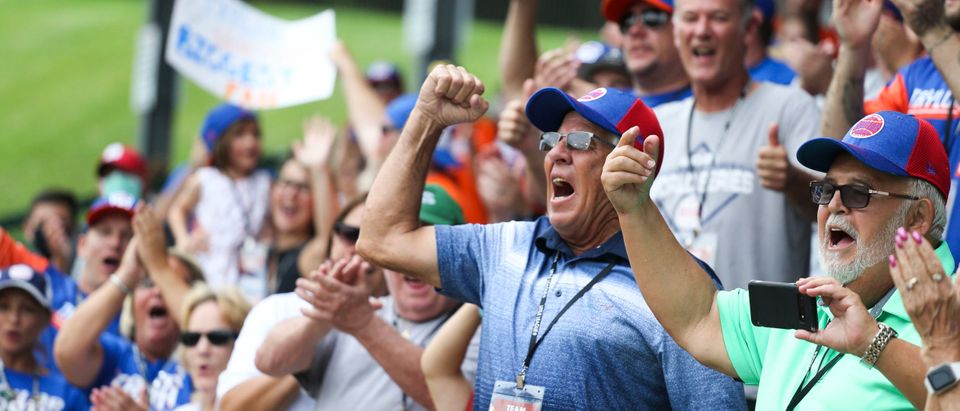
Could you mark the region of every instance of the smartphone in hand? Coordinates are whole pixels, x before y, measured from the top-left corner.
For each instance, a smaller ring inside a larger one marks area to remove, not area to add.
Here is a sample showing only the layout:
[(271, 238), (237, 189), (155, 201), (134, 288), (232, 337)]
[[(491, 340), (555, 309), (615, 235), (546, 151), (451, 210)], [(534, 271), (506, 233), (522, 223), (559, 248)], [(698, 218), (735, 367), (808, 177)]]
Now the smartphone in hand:
[(748, 286), (752, 322), (754, 326), (787, 329), (802, 329), (814, 332), (818, 330), (818, 318), (815, 298), (800, 293), (795, 283), (786, 283), (762, 281), (751, 281)]

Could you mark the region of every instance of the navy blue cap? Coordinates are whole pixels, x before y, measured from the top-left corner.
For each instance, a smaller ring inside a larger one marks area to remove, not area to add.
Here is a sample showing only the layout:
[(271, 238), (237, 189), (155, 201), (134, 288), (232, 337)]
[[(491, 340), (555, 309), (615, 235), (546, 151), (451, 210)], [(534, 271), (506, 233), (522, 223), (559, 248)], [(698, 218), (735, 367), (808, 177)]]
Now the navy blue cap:
[(0, 271), (0, 290), (12, 288), (17, 288), (26, 292), (30, 295), (43, 307), (48, 310), (51, 310), (52, 291), (45, 275), (36, 271), (28, 265), (18, 264), (9, 267)]

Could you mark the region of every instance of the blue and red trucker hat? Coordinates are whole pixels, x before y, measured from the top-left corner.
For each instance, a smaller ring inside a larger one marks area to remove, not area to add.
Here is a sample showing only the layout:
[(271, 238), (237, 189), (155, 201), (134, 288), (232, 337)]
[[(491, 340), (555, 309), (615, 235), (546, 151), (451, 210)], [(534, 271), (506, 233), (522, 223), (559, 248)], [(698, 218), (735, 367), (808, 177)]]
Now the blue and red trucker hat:
[(811, 169), (827, 173), (838, 153), (848, 153), (861, 162), (871, 168), (892, 175), (922, 179), (934, 185), (946, 199), (950, 190), (950, 178), (949, 161), (938, 134), (932, 125), (926, 121), (907, 114), (891, 111), (882, 111), (866, 116), (853, 125), (841, 141), (831, 138), (817, 138), (804, 143), (798, 150), (797, 159), (803, 165)]
[(251, 111), (235, 105), (227, 103), (223, 103), (210, 111), (205, 119), (200, 131), (200, 135), (208, 150), (212, 152), (216, 141), (223, 136), (230, 126), (239, 121), (244, 120), (251, 120), (258, 121), (255, 113)]
[(674, 0), (603, 0), (601, 7), (602, 13), (606, 20), (619, 23), (635, 4), (647, 4), (653, 7), (667, 12), (672, 14), (674, 10)]
[(138, 202), (137, 198), (132, 196), (127, 193), (118, 191), (110, 194), (109, 196), (99, 198), (93, 202), (86, 215), (87, 225), (92, 226), (104, 216), (108, 214), (118, 213), (130, 219), (134, 215), (136, 206)]
[(634, 126), (638, 126), (640, 132), (634, 145), (642, 150), (642, 142), (647, 136), (654, 135), (659, 139), (659, 154), (656, 165), (655, 174), (659, 172), (663, 157), (664, 142), (662, 129), (653, 111), (633, 95), (632, 91), (609, 88), (598, 88), (577, 99), (556, 88), (548, 87), (537, 91), (529, 100), (526, 107), (526, 115), (533, 125), (544, 132), (557, 131), (567, 113), (574, 111), (601, 128), (618, 136)]

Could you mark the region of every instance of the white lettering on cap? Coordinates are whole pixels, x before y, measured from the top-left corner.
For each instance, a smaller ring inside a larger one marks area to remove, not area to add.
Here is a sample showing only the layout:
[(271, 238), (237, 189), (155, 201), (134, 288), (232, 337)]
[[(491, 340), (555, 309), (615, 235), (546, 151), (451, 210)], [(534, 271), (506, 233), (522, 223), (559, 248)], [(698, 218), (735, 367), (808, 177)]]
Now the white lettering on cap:
[(598, 88), (594, 90), (579, 98), (578, 97), (578, 101), (582, 102), (586, 102), (596, 100), (604, 96), (607, 92), (607, 88)]
[(32, 278), (34, 274), (33, 270), (29, 267), (23, 264), (19, 264), (13, 266), (9, 268), (8, 273), (11, 279), (21, 280), (24, 281), (28, 281)]

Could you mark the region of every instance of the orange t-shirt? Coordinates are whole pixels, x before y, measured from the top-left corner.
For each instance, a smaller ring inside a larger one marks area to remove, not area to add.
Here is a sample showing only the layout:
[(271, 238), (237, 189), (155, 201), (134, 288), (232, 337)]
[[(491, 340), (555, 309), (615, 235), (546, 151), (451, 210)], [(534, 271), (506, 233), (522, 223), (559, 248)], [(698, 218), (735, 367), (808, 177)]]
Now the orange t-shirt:
[(38, 272), (42, 272), (46, 270), (49, 265), (49, 261), (43, 257), (32, 252), (25, 246), (13, 239), (7, 231), (0, 227), (0, 268), (4, 268), (16, 264), (26, 264)]

